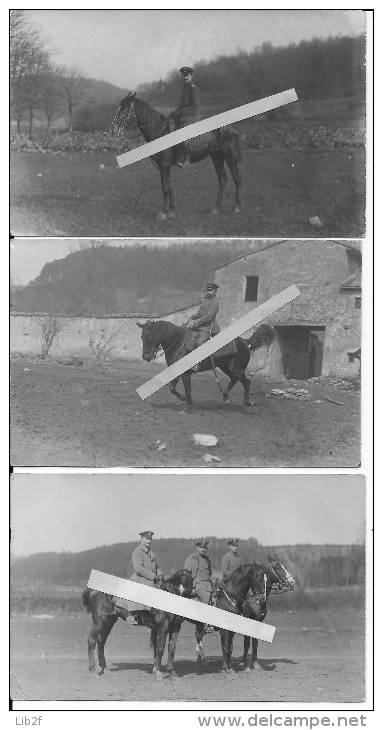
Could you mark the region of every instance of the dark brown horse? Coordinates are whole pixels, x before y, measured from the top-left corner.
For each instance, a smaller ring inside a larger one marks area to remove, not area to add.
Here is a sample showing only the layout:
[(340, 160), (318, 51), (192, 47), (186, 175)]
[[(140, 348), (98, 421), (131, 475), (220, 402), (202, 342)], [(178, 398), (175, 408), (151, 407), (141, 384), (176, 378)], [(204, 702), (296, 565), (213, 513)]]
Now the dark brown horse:
[[(269, 555), (270, 564), (266, 565), (252, 563), (240, 567), (223, 583), (218, 584), (215, 600), (215, 605), (219, 608), (262, 622), (267, 614), (266, 601), (274, 584), (285, 590), (293, 590), (295, 583), (294, 579), (275, 555), (272, 559)], [(220, 629), (223, 660), (223, 673), (233, 673), (231, 662), (233, 647), (234, 632)], [(201, 662), (205, 657), (202, 645), (202, 641), (205, 631), (202, 625), (198, 624), (195, 632), (197, 644), (196, 648), (197, 656), (197, 663), (201, 668)], [(244, 637), (244, 655), (243, 662), (247, 668), (247, 655), (250, 643), (250, 637)], [(257, 653), (258, 640), (253, 638), (253, 652)]]
[[(154, 652), (154, 660), (153, 673), (156, 679), (162, 680), (163, 678), (176, 676), (173, 666), (177, 640), (183, 618), (160, 610), (138, 611), (139, 626), (146, 626), (151, 629), (150, 643)], [(89, 672), (95, 672), (95, 661), (94, 652), (97, 644), (98, 658), (101, 674), (104, 674), (107, 670), (104, 652), (105, 643), (114, 625), (118, 619), (111, 596), (101, 592), (87, 588), (83, 593), (82, 600), (88, 612), (92, 613), (93, 625), (88, 640)], [(161, 581), (157, 586), (164, 590), (187, 598), (191, 596), (193, 585), (192, 577), (189, 571), (184, 569), (177, 572), (172, 576)], [(167, 673), (161, 673), (161, 664), (167, 638), (168, 636), (168, 650)], [(119, 615), (124, 614), (120, 610)]]
[[(267, 614), (267, 610), (266, 601), (271, 593), (281, 593), (293, 590), (295, 583), (293, 578), (282, 563), (279, 560), (278, 555), (269, 558), (270, 562), (267, 566), (263, 566), (266, 571), (266, 596), (264, 602), (260, 601), (258, 596), (251, 594), (247, 596), (243, 604), (242, 613), (243, 616), (258, 621), (263, 621)], [(252, 637), (244, 636), (244, 651), (242, 661), (246, 671), (250, 671), (256, 668), (262, 670), (262, 666), (258, 661), (258, 639)], [(250, 647), (250, 641), (252, 645), (252, 654), (250, 662), (248, 660), (248, 655)]]
[[(212, 212), (216, 214), (221, 207), (227, 177), (224, 167), (226, 163), (234, 180), (236, 191), (235, 213), (239, 213), (241, 205), (241, 176), (238, 164), (242, 161), (241, 144), (241, 136), (238, 130), (233, 127), (229, 126), (215, 131), (209, 135), (207, 141), (200, 139), (200, 143), (191, 147), (190, 163), (199, 162), (209, 157), (212, 161), (217, 175), (219, 187), (216, 205)], [(125, 131), (138, 128), (146, 142), (150, 142), (159, 137), (166, 135), (169, 131), (169, 119), (142, 100), (137, 98), (135, 93), (129, 93), (121, 102), (111, 126), (111, 133), (120, 135)], [(177, 162), (177, 147), (171, 147), (152, 156), (152, 160), (158, 168), (160, 174), (164, 203), (161, 215), (163, 219), (174, 216), (175, 202), (171, 177), (171, 169)]]
[[(161, 320), (157, 321), (149, 321), (144, 324), (136, 323), (141, 328), (143, 345), (142, 358), (149, 362), (155, 358), (160, 348), (164, 351), (166, 362), (168, 366), (180, 359), (193, 349), (193, 346), (189, 347), (188, 340), (188, 332), (186, 328), (177, 326), (167, 321)], [(249, 362), (251, 351), (249, 346), (245, 340), (239, 337), (235, 340), (238, 351), (234, 354), (219, 356), (214, 355), (214, 367), (220, 368), (231, 380), (222, 392), (224, 404), (229, 403), (229, 394), (234, 385), (239, 381), (244, 387), (244, 406), (254, 406), (249, 397), (251, 381), (246, 377), (245, 372)], [(185, 396), (177, 390), (178, 377), (169, 384), (170, 392), (182, 401), (186, 401), (189, 407), (192, 407), (191, 386), (191, 379), (192, 371), (188, 370), (180, 376), (185, 390)], [(213, 369), (212, 360), (210, 356), (199, 364), (199, 371), (207, 371)]]

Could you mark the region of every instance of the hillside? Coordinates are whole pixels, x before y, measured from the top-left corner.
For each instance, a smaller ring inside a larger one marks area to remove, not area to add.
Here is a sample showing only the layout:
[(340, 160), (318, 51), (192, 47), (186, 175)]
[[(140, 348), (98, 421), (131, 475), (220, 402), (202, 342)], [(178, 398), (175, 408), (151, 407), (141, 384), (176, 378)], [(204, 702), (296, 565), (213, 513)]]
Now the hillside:
[[(363, 585), (364, 579), (365, 551), (363, 545), (301, 545), (264, 547), (260, 545), (256, 539), (241, 540), (241, 555), (245, 562), (266, 562), (268, 554), (277, 551), (279, 557), (294, 576), (298, 584), (303, 587), (321, 587)], [(15, 560), (12, 569), (12, 578), (13, 582), (36, 581), (55, 584), (81, 585), (85, 583), (92, 568), (122, 576), (132, 573), (131, 556), (137, 542), (130, 542), (98, 547), (77, 553), (42, 553)], [(192, 539), (169, 538), (155, 540), (154, 549), (159, 563), (165, 572), (171, 573), (183, 566), (185, 557), (196, 549)], [(226, 539), (211, 537), (209, 552), (212, 562), (214, 572), (219, 576), (221, 558), (227, 551)]]
[[(180, 308), (195, 304), (199, 299), (201, 289), (209, 277), (213, 276), (213, 268), (233, 258), (233, 245), (231, 240), (214, 242), (212, 247), (200, 242), (162, 247), (138, 244), (130, 247), (92, 244), (72, 253), (62, 259), (47, 263), (37, 278), (24, 287), (13, 288), (12, 305), (14, 311), (31, 312), (49, 312), (62, 315), (120, 314), (131, 312), (156, 313), (165, 314)], [(262, 243), (249, 241), (235, 244), (235, 255), (257, 250)]]

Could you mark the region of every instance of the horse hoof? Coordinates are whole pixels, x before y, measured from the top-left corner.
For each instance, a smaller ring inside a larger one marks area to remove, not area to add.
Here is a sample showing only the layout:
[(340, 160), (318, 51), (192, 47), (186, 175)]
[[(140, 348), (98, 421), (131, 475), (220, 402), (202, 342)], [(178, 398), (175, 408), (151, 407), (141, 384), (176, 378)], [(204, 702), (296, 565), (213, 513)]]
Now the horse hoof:
[(230, 398), (226, 397), (226, 399), (224, 396), (223, 401), (225, 405), (230, 404)]
[(244, 671), (248, 673), (252, 671), (251, 670), (252, 668), (248, 666), (247, 666)]
[(211, 213), (213, 216), (218, 215), (218, 208), (214, 207), (211, 209)]
[(238, 214), (242, 211), (241, 210), (240, 206), (236, 206), (234, 210), (234, 214)]
[(155, 669), (153, 669), (153, 674), (154, 678), (158, 681), (162, 681), (169, 676), (167, 673), (164, 673)]
[(174, 211), (170, 211), (167, 216), (168, 218), (173, 219), (175, 218), (175, 213)]
[(255, 403), (254, 405), (254, 402), (250, 401), (248, 401), (244, 403), (245, 406), (250, 407), (254, 407)]
[(166, 213), (162, 212), (160, 212), (157, 217), (158, 221), (164, 221), (168, 218), (167, 217)]

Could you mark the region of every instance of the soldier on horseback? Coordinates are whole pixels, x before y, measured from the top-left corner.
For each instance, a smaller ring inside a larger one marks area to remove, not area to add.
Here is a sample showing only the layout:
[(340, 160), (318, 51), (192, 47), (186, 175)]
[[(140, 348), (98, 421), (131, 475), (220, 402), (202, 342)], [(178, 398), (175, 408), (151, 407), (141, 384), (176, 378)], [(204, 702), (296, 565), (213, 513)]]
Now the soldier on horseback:
[[(174, 128), (179, 129), (185, 127), (198, 121), (199, 117), (199, 93), (198, 89), (193, 83), (193, 75), (194, 71), (192, 67), (185, 66), (180, 69), (180, 73), (183, 75), (184, 83), (178, 107), (169, 117), (169, 132), (174, 131)], [(190, 152), (188, 142), (184, 142), (179, 148), (179, 152), (177, 161), (177, 165), (183, 168), (190, 168)]]
[[(152, 531), (143, 531), (139, 533), (140, 537), (140, 543), (135, 549), (132, 555), (132, 560), (134, 572), (130, 580), (154, 587), (159, 580), (164, 577), (162, 572), (158, 566), (155, 554), (151, 548), (153, 533)], [(139, 625), (138, 616), (140, 610), (147, 610), (147, 607), (137, 609), (137, 605), (139, 605), (125, 599), (116, 597), (114, 600), (117, 615), (134, 625)], [(126, 611), (129, 611), (130, 616), (126, 617)]]
[[(209, 544), (209, 540), (202, 538), (196, 541), (196, 551), (187, 557), (185, 561), (184, 568), (191, 572), (193, 580), (193, 590), (198, 600), (206, 604), (210, 604), (212, 591), (213, 587), (212, 582), (212, 573), (211, 560), (207, 553)], [(214, 631), (210, 625), (204, 626), (205, 632), (209, 632)]]
[[(220, 328), (216, 320), (216, 316), (219, 310), (219, 303), (216, 296), (219, 286), (213, 282), (207, 282), (205, 292), (202, 297), (201, 304), (197, 312), (191, 316), (192, 323), (188, 326), (196, 335), (195, 347), (198, 347), (209, 340), (213, 336), (220, 332)], [(198, 372), (199, 366), (197, 365), (192, 368), (193, 372)]]
[(221, 568), (223, 576), (223, 582), (229, 579), (233, 572), (243, 565), (242, 558), (238, 554), (239, 538), (229, 538), (227, 542), (229, 548), (229, 552), (223, 556), (221, 563)]

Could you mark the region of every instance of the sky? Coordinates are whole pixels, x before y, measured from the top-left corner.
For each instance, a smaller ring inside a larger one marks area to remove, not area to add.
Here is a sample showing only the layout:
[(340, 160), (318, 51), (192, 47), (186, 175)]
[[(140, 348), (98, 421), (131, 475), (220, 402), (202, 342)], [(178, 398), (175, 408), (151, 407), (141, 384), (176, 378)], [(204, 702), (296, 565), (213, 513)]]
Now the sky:
[(49, 48), (55, 51), (54, 61), (59, 65), (78, 66), (89, 76), (107, 81), (124, 88), (135, 89), (139, 84), (164, 78), (172, 71), (184, 65), (193, 65), (196, 61), (209, 60), (220, 55), (233, 55), (240, 49), (248, 51), (269, 41), (275, 46), (286, 45), (306, 39), (339, 35), (357, 35), (365, 31), (365, 13), (360, 10), (77, 10), (25, 10), (26, 15), (41, 29), (43, 37), (49, 42)]
[(320, 544), (349, 544), (364, 540), (365, 501), (364, 476), (286, 474), (282, 475), (205, 474), (201, 475), (149, 474), (142, 473), (130, 475), (81, 475), (19, 474), (12, 478), (11, 494), (12, 553), (16, 556), (26, 556), (37, 552), (60, 551), (78, 552), (98, 546), (138, 540), (138, 531), (152, 529), (155, 534), (154, 539), (172, 537), (194, 538), (201, 535), (220, 537), (237, 536), (243, 539), (253, 537), (266, 546), (303, 543)]

